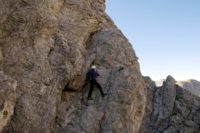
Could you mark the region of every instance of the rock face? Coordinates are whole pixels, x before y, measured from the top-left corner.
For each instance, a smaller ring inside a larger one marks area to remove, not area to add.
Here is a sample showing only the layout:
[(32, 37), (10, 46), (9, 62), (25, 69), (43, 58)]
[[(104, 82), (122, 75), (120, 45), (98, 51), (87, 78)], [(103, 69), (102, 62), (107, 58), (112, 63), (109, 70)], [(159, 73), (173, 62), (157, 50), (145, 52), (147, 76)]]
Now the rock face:
[(2, 128), (7, 125), (8, 122), (13, 114), (16, 100), (16, 85), (17, 87), (16, 81), (12, 79), (9, 76), (5, 75), (1, 70), (0, 73), (0, 133), (2, 129)]
[(195, 133), (199, 133), (200, 131), (200, 98), (192, 94), (188, 91), (177, 85), (175, 80), (170, 76), (168, 76), (166, 80), (161, 87), (156, 87), (154, 82), (149, 78), (146, 77), (145, 80), (147, 84), (148, 92), (146, 114), (144, 118), (143, 123), (140, 129), (140, 132), (145, 133)]
[(196, 80), (190, 79), (192, 80), (182, 81), (178, 81), (177, 84), (187, 90), (191, 91), (191, 93), (200, 97), (200, 82)]
[[(9, 133), (62, 133), (66, 132), (75, 133), (131, 133), (138, 132), (144, 114), (146, 102), (146, 89), (139, 68), (136, 56), (130, 44), (105, 13), (105, 9), (104, 0), (84, 0), (80, 1), (76, 0), (0, 0), (0, 70), (17, 82), (16, 105), (14, 103), (15, 99), (5, 99), (4, 102), (8, 100), (12, 103), (9, 108), (6, 120), (1, 120), (1, 128), (6, 125), (2, 132)], [(109, 94), (102, 99), (98, 91), (93, 91), (93, 96), (94, 100), (86, 102), (86, 98), (89, 85), (85, 85), (85, 75), (87, 70), (92, 63), (96, 63), (101, 76), (98, 80), (104, 91)], [(14, 98), (15, 83), (8, 82), (8, 91), (14, 91), (10, 94)], [(4, 84), (4, 77), (0, 76), (0, 84)], [(13, 107), (15, 107), (14, 113), (12, 116)], [(8, 121), (11, 114), (12, 118)]]
[[(0, 132), (5, 133), (135, 133), (139, 132), (144, 133), (200, 133), (200, 98), (191, 94), (190, 92), (178, 86), (173, 78), (169, 76), (161, 87), (156, 87), (155, 83), (149, 78), (142, 78), (135, 53), (129, 42), (117, 28), (109, 17), (105, 13), (105, 9), (104, 0), (4, 0), (0, 0), (0, 96)], [(93, 100), (87, 101), (87, 96), (89, 88), (85, 75), (88, 69), (94, 62), (97, 66), (100, 76), (97, 80), (102, 86), (104, 92), (108, 94), (103, 99), (96, 88), (92, 94)]]

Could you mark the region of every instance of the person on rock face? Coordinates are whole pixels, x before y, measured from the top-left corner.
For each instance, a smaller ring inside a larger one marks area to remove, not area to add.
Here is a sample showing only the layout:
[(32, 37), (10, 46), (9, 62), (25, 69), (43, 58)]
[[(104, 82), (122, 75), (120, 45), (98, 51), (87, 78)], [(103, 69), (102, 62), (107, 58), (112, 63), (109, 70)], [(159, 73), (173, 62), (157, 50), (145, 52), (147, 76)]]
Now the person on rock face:
[(104, 97), (106, 95), (103, 91), (101, 86), (96, 80), (96, 79), (99, 75), (99, 74), (96, 69), (96, 66), (94, 65), (93, 64), (87, 73), (87, 77), (90, 83), (90, 89), (88, 95), (88, 100), (92, 100), (91, 95), (92, 97), (92, 92), (94, 88), (94, 85), (99, 89), (102, 97)]

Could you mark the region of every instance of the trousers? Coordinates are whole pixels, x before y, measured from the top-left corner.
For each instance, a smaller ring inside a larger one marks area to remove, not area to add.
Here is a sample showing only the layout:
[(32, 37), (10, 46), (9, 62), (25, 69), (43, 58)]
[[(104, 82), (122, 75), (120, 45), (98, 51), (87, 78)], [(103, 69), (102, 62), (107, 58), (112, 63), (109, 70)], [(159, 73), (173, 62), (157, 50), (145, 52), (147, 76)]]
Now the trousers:
[(99, 90), (101, 94), (102, 98), (104, 95), (104, 93), (100, 84), (95, 80), (90, 80), (90, 89), (88, 94), (88, 98), (91, 98), (93, 89), (94, 89), (94, 86), (96, 86)]

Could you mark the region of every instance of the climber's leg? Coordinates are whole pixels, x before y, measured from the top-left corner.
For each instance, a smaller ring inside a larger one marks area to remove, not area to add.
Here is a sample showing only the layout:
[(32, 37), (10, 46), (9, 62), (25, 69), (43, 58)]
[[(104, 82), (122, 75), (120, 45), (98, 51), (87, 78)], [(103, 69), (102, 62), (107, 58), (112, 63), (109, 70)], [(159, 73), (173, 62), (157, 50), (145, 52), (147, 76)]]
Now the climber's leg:
[(105, 95), (100, 84), (95, 80), (94, 82), (97, 87), (100, 91), (102, 97), (106, 96)]
[(94, 86), (94, 81), (92, 79), (90, 82), (90, 89), (88, 95), (88, 99), (91, 99), (92, 93)]

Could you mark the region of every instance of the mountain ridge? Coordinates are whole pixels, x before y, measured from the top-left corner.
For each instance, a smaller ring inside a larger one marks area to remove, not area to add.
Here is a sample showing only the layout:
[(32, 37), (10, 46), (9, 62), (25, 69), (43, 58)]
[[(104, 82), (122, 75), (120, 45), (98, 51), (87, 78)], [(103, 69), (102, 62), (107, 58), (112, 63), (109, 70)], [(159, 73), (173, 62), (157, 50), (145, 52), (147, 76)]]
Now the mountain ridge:
[[(189, 80), (176, 81), (176, 84), (187, 90), (188, 90), (193, 94), (200, 97), (200, 81), (193, 79), (187, 79)], [(163, 85), (163, 82), (165, 82), (165, 79), (163, 79), (155, 81), (156, 86), (158, 87)]]

